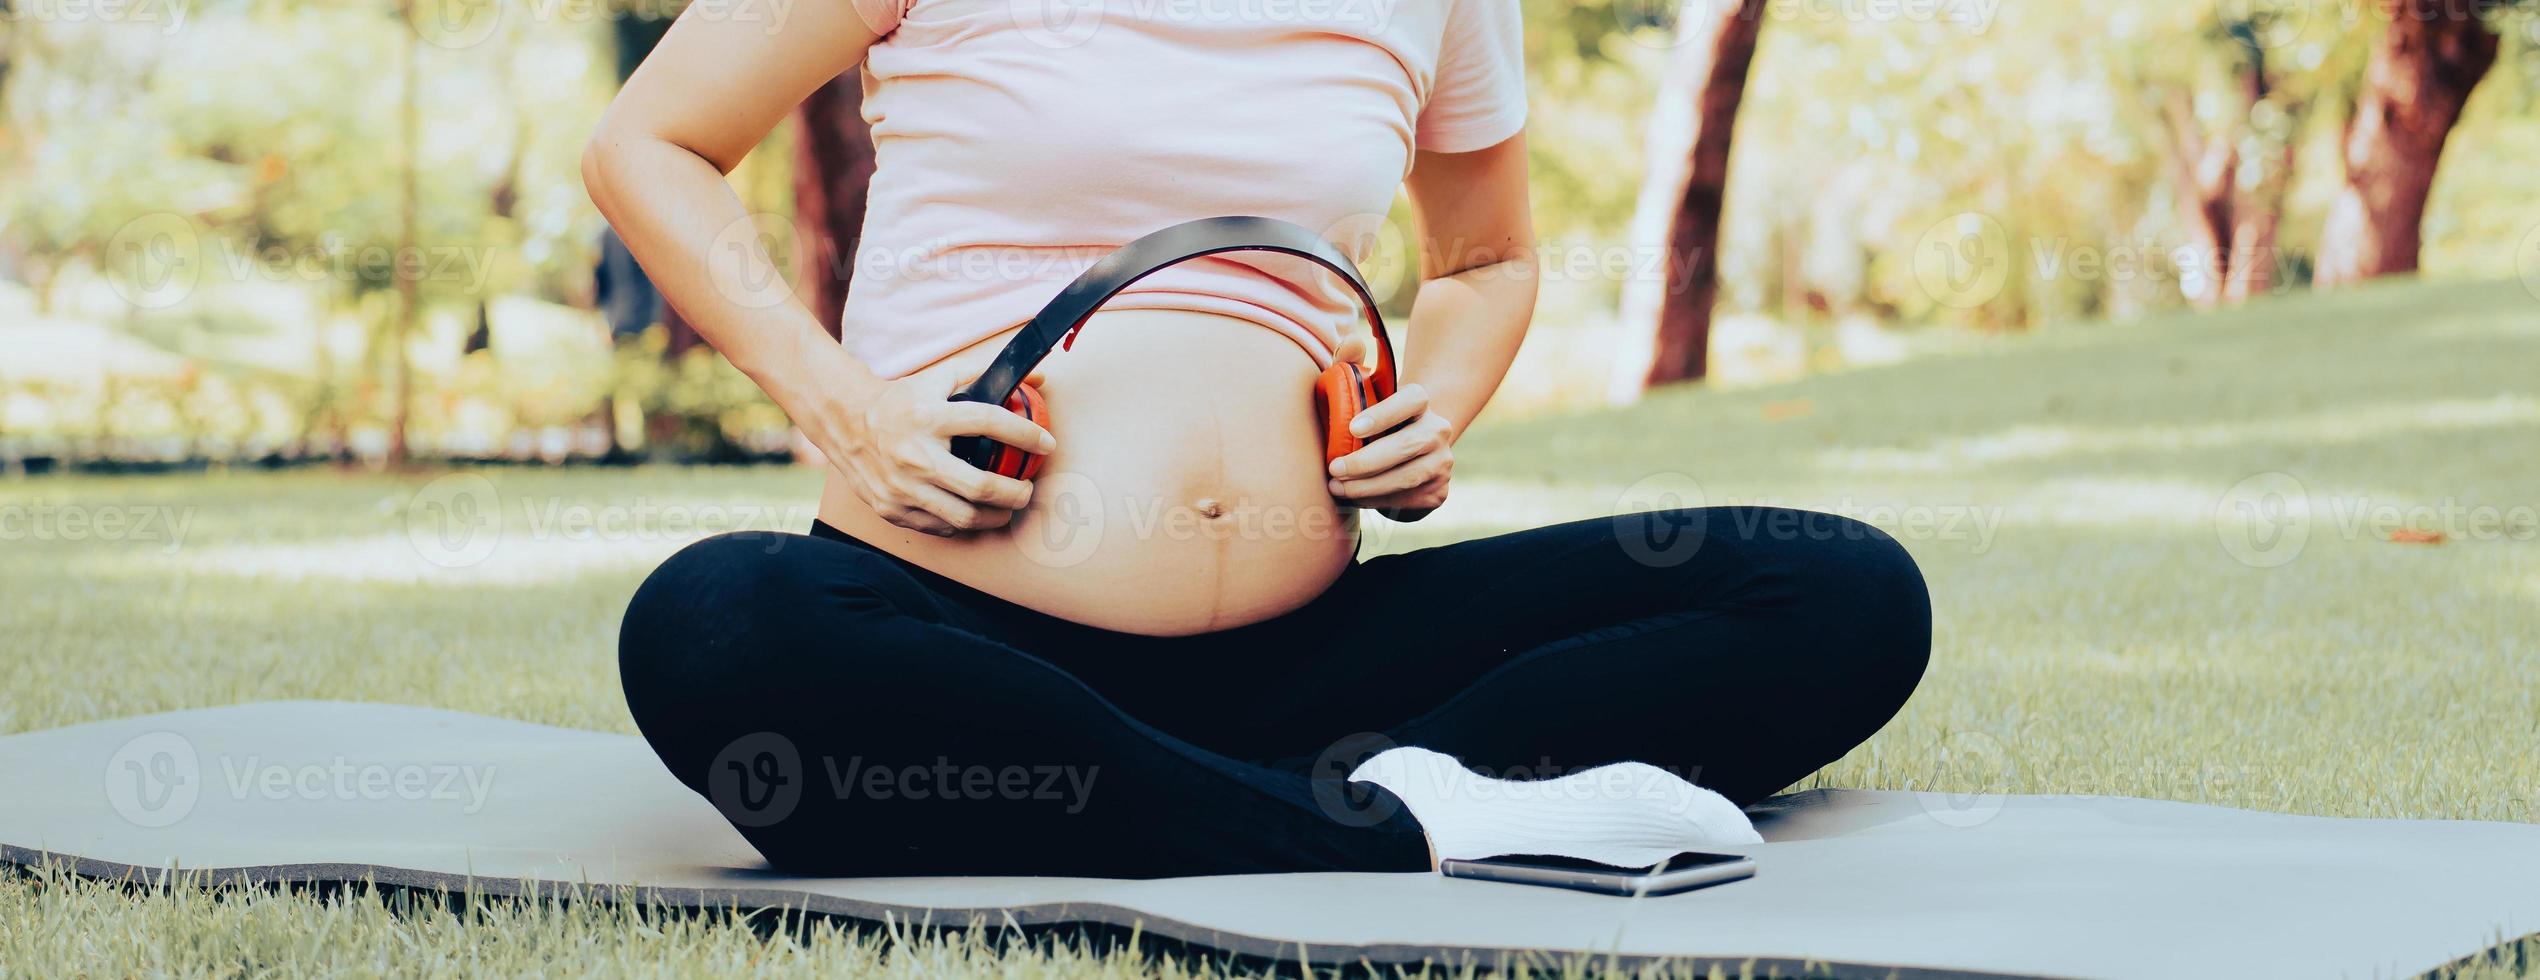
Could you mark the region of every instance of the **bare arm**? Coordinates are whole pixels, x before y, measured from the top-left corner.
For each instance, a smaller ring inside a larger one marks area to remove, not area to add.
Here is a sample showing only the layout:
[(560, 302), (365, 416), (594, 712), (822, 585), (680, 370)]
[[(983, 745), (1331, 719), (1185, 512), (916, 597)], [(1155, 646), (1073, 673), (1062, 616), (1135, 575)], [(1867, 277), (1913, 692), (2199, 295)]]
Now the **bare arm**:
[(845, 0), (795, 4), (745, 0), (740, 6), (693, 6), (681, 16), (615, 99), (585, 150), (581, 168), (588, 193), (666, 297), (715, 349), (756, 382), (884, 517), (899, 525), (938, 534), (1004, 524), (1030, 498), (1028, 485), (971, 469), (948, 453), (950, 435), (980, 434), (1045, 453), (1052, 443), (1046, 432), (995, 406), (949, 404), (946, 391), (924, 392), (880, 378), (831, 339), (778, 271), (724, 175), (812, 90), (860, 62), (878, 37)]
[(1525, 136), (1521, 134), (1496, 146), (1463, 154), (1420, 153), (1406, 185), (1422, 228), (1424, 281), (1408, 326), (1405, 376), (1428, 389), (1433, 410), (1448, 418), (1459, 434), (1479, 413), (1506, 375), (1530, 323), (1538, 294)]
[(1421, 224), (1423, 284), (1406, 331), (1401, 393), (1364, 413), (1352, 427), (1364, 436), (1410, 420), (1405, 427), (1332, 464), (1335, 494), (1413, 520), (1443, 503), (1452, 466), (1452, 444), (1480, 412), (1506, 375), (1531, 320), (1537, 292), (1525, 137), (1522, 133), (1497, 145), (1470, 153), (1420, 153), (1406, 185)]

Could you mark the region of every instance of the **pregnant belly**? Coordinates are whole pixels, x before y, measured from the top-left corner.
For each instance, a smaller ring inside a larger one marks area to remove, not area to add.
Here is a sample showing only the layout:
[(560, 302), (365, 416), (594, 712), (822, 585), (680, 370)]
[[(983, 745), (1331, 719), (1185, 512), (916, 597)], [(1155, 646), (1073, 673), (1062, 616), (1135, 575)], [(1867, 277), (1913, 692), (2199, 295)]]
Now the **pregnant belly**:
[[(1349, 512), (1336, 507), (1325, 488), (1320, 433), (1310, 396), (1315, 364), (1293, 341), (1254, 323), (1212, 314), (1127, 309), (1098, 315), (1069, 350), (1056, 353), (1043, 365), (1058, 451), (1034, 484), (1033, 500), (1007, 528), (940, 538), (889, 526), (833, 473), (821, 504), (824, 521), (901, 558), (1017, 604), (1094, 627), (1151, 635), (1183, 635), (1231, 628), (1273, 617), (1302, 605), (1328, 587), (1352, 559), (1356, 533)], [(918, 372), (947, 391), (978, 373), (1006, 339), (999, 336)]]

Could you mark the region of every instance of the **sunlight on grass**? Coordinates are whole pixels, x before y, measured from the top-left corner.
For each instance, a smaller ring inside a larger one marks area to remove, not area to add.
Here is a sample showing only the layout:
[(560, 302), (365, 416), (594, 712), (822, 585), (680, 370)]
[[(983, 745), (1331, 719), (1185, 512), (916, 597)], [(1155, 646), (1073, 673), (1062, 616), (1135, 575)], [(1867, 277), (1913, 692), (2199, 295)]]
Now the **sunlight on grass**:
[[(465, 554), (418, 547), (402, 533), (303, 543), (218, 545), (188, 550), (180, 564), (184, 573), (197, 576), (249, 578), (301, 584), (356, 583), (451, 587), (486, 585), (566, 584), (590, 574), (650, 570), (679, 546), (706, 535), (684, 534), (635, 540), (553, 538), (518, 541), (505, 546), (499, 560), (463, 561)], [(80, 570), (102, 574), (163, 575), (167, 571), (153, 562), (81, 563)]]
[(2173, 451), (2245, 447), (2254, 444), (2332, 446), (2443, 432), (2528, 428), (2540, 422), (2540, 400), (2516, 395), (2481, 399), (2454, 399), (2344, 407), (2269, 418), (2181, 425), (2110, 428), (2023, 425), (1988, 434), (1936, 440), (1929, 448), (1832, 451), (1818, 455), (1826, 467), (1842, 473), (1916, 473), (1949, 472), (2013, 460), (2045, 460), (2133, 450)]

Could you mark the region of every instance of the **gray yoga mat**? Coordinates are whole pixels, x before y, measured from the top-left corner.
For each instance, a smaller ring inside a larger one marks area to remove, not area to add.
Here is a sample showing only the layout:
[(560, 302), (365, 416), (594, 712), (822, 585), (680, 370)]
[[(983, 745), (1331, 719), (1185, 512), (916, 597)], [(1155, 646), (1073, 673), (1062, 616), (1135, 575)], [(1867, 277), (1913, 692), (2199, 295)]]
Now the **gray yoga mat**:
[(772, 906), (940, 924), (1116, 924), (1232, 952), (1314, 962), (1498, 961), (1522, 951), (1721, 961), (1732, 975), (1748, 960), (1815, 975), (2402, 976), (2427, 970), (2540, 929), (2540, 826), (2502, 823), (2326, 819), (2119, 798), (1963, 797), (1895, 792), (1814, 791), (1758, 807), (1757, 878), (1664, 898), (1624, 899), (1414, 874), (1310, 874), (1133, 881), (1082, 879), (811, 879), (774, 874), (705, 801), (675, 783), (637, 739), (413, 707), (292, 701), (179, 712), (0, 737), (0, 842), (10, 863), (64, 862), (84, 874), (121, 877), (177, 867), (227, 881), (362, 881), (514, 894), (543, 886), (670, 905)]

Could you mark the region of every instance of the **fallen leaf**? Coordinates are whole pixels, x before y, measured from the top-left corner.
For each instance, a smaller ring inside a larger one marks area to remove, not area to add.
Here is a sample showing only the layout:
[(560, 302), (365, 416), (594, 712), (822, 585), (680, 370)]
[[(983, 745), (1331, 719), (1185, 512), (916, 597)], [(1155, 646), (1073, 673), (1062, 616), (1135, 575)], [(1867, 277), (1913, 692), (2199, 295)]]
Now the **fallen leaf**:
[(2394, 543), (2413, 544), (2444, 544), (2448, 539), (2448, 535), (2438, 530), (2421, 530), (2404, 528), (2392, 531), (2388, 534), (2388, 540)]

